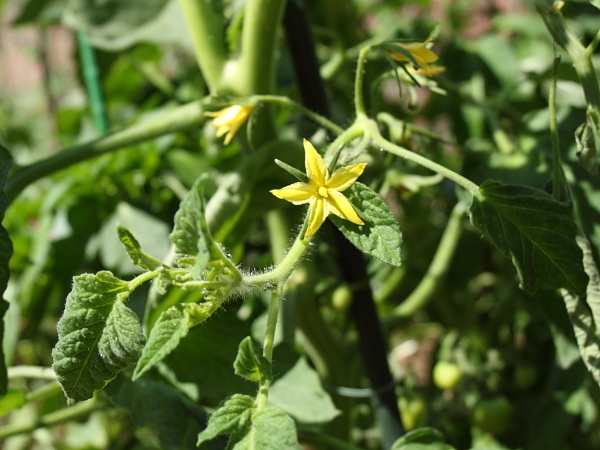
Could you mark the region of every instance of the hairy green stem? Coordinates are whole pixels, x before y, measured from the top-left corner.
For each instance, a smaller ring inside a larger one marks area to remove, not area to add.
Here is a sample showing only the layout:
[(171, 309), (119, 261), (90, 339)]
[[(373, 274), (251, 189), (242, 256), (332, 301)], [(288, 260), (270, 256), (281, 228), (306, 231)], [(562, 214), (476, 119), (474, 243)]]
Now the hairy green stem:
[(223, 32), (223, 18), (222, 13), (214, 10), (212, 6), (214, 2), (210, 0), (180, 0), (188, 29), (192, 39), (197, 62), (206, 82), (213, 93), (218, 91), (226, 62), (227, 52), (222, 36)]
[(560, 61), (560, 56), (554, 59), (552, 80), (550, 85), (549, 98), (550, 128), (553, 159), (553, 179), (552, 192), (554, 197), (557, 201), (561, 201), (563, 189), (563, 179), (560, 155), (557, 120), (556, 109), (556, 95), (558, 72)]
[(294, 243), (285, 256), (277, 266), (271, 270), (267, 272), (255, 275), (246, 276), (243, 281), (244, 284), (256, 287), (262, 287), (275, 284), (286, 280), (292, 272), (295, 267), (299, 262), (308, 248), (311, 238), (299, 238), (305, 233), (302, 230)]
[(466, 205), (463, 203), (457, 203), (452, 211), (449, 219), (439, 244), (433, 259), (425, 275), (411, 294), (399, 305), (395, 308), (386, 320), (385, 325), (389, 327), (399, 321), (405, 320), (413, 316), (416, 312), (424, 307), (433, 297), (437, 291), (443, 278), (449, 267), (456, 250), (459, 239), (462, 233), (462, 220), (466, 211)]
[(133, 125), (123, 130), (109, 134), (93, 141), (63, 150), (52, 156), (24, 167), (15, 170), (6, 183), (5, 192), (10, 202), (27, 186), (38, 180), (83, 161), (89, 160), (98, 156), (130, 146), (170, 133), (176, 132), (197, 124), (204, 120), (204, 101), (196, 101), (181, 106), (152, 118)]
[(479, 186), (466, 178), (451, 170), (420, 155), (394, 144), (382, 137), (375, 122), (368, 119), (362, 120), (364, 125), (365, 131), (370, 131), (374, 142), (385, 150), (391, 153), (413, 162), (440, 174), (453, 181), (467, 190), (473, 195), (477, 194), (479, 190)]
[(109, 405), (96, 399), (92, 399), (67, 408), (46, 414), (27, 423), (9, 424), (0, 428), (0, 439), (5, 439), (12, 436), (25, 433), (29, 433), (39, 428), (45, 427), (49, 427), (74, 420), (97, 410), (105, 408)]

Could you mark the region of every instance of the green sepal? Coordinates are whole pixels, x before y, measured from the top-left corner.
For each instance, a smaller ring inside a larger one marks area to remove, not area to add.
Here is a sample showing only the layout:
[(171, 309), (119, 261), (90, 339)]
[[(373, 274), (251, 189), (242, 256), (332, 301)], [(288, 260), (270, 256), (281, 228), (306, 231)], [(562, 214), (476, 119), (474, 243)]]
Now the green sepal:
[(250, 336), (249, 336), (244, 339), (240, 343), (237, 356), (234, 362), (234, 369), (236, 374), (249, 380), (263, 384), (271, 378), (271, 366), (268, 361), (260, 352)]
[(515, 265), (522, 288), (531, 295), (541, 288), (559, 289), (564, 288), (577, 295), (584, 295), (588, 280), (582, 263), (583, 255), (576, 241), (576, 225), (573, 219), (570, 204), (558, 202), (546, 192), (527, 186), (504, 185), (491, 179), (482, 184), (470, 207), (470, 219)]
[(295, 168), (280, 160), (276, 159), (275, 158), (275, 163), (280, 167), (296, 178), (297, 180), (301, 182), (308, 183), (308, 178), (306, 174)]
[(412, 54), (404, 47), (393, 42), (383, 42), (376, 47), (387, 53), (391, 51), (399, 53), (407, 57), (412, 64), (417, 67), (420, 67), (418, 63)]
[(52, 352), (53, 362), (52, 367), (70, 405), (91, 398), (96, 391), (100, 390), (120, 372), (135, 365), (145, 341), (137, 315), (122, 303), (129, 293), (128, 284), (107, 271), (103, 271), (96, 274), (85, 274), (75, 277), (73, 288), (67, 299), (64, 313), (57, 326), (58, 334), (58, 341)]
[(146, 253), (142, 250), (139, 243), (130, 231), (119, 225), (117, 225), (117, 231), (119, 239), (123, 244), (128, 255), (133, 264), (138, 266), (146, 270), (151, 271), (156, 269), (162, 265), (161, 261)]
[(377, 258), (384, 262), (397, 267), (401, 266), (401, 256), (402, 234), (399, 226), (394, 216), (380, 196), (367, 186), (359, 182), (355, 182), (344, 194), (355, 208), (365, 225), (358, 225), (331, 214), (329, 217), (351, 243), (364, 253)]

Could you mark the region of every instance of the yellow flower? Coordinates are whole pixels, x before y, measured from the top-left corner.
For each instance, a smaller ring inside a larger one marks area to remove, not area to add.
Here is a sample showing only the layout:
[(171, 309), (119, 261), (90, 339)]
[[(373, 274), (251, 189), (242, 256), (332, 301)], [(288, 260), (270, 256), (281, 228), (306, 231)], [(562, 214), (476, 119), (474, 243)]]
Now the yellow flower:
[[(395, 42), (394, 44), (403, 48), (409, 52), (417, 63), (418, 67), (416, 72), (422, 75), (429, 76), (433, 76), (443, 72), (445, 68), (431, 64), (440, 58), (431, 50), (426, 46), (430, 41), (429, 37), (425, 42), (404, 42), (406, 43)], [(388, 50), (388, 54), (395, 60), (401, 62), (413, 62), (409, 57), (402, 53), (391, 50)]]
[(216, 118), (212, 121), (211, 126), (217, 129), (216, 137), (220, 137), (226, 134), (224, 144), (228, 145), (234, 135), (240, 127), (247, 119), (252, 112), (254, 108), (238, 105), (233, 105), (215, 112), (205, 112), (203, 115)]
[(294, 183), (283, 188), (269, 191), (277, 197), (289, 201), (295, 205), (310, 204), (308, 224), (305, 237), (313, 235), (319, 228), (330, 213), (359, 225), (364, 224), (346, 197), (341, 193), (352, 185), (364, 170), (366, 163), (355, 164), (339, 168), (331, 176), (322, 158), (309, 141), (303, 140), (305, 152), (305, 164), (308, 183), (300, 182)]

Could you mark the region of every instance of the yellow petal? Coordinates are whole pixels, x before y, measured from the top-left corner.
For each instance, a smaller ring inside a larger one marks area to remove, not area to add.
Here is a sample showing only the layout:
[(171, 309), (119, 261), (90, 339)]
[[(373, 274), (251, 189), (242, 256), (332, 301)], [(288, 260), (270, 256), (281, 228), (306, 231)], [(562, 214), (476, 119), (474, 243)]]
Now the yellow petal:
[(314, 185), (321, 186), (325, 185), (326, 181), (329, 177), (328, 170), (320, 154), (316, 151), (314, 147), (308, 140), (304, 139), (303, 141), (305, 152), (305, 162), (306, 172), (309, 179), (309, 184)]
[(308, 226), (304, 237), (309, 237), (313, 235), (320, 227), (323, 223), (327, 217), (329, 213), (329, 206), (327, 202), (322, 198), (318, 197), (313, 197), (311, 200), (309, 212)]
[[(426, 47), (427, 41), (422, 43), (420, 42), (394, 43), (406, 49), (414, 58), (420, 67), (426, 66), (428, 64), (437, 61), (439, 58), (433, 51)], [(389, 51), (388, 53), (394, 60), (404, 62), (411, 62), (411, 60), (405, 55), (399, 52)]]
[(409, 68), (415, 71), (414, 72), (421, 75), (426, 76), (432, 77), (444, 72), (446, 70), (445, 67), (436, 65), (426, 65), (416, 69)]
[(300, 205), (308, 203), (316, 196), (316, 192), (315, 188), (305, 183), (297, 182), (280, 189), (271, 190), (270, 192), (277, 197), (288, 201), (296, 205)]
[(361, 163), (348, 166), (341, 167), (336, 170), (326, 184), (327, 189), (332, 189), (341, 192), (350, 187), (363, 172), (367, 164), (365, 163)]
[(329, 195), (327, 199), (328, 206), (329, 212), (334, 214), (343, 219), (348, 220), (356, 224), (360, 225), (364, 225), (364, 223), (359, 217), (355, 211), (353, 207), (347, 198), (342, 194), (338, 192), (334, 191), (329, 191)]

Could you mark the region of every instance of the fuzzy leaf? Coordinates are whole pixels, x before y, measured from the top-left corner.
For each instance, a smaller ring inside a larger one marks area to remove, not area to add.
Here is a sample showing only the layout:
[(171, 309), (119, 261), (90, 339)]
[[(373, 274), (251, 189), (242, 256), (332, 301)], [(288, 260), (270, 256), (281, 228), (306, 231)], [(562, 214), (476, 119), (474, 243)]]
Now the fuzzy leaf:
[(234, 450), (266, 450), (295, 449), (299, 450), (302, 448), (298, 442), (296, 427), (292, 418), (280, 409), (270, 405), (268, 405), (251, 416), (251, 422), (247, 424), (241, 431), (234, 432), (231, 437), (229, 447), (235, 441)]
[(443, 435), (439, 430), (429, 427), (423, 427), (409, 432), (394, 442), (392, 446), (391, 450), (453, 450), (455, 448), (446, 443)]
[(270, 373), (271, 371), (269, 362), (266, 359), (258, 350), (250, 336), (247, 336), (240, 344), (238, 352), (234, 365), (235, 373), (251, 381), (263, 383), (262, 382), (266, 379), (270, 378)]
[(254, 399), (246, 395), (235, 394), (224, 402), (210, 417), (206, 428), (198, 436), (197, 446), (204, 442), (211, 440), (219, 435), (232, 433), (239, 429), (243, 428), (250, 417), (254, 410)]
[(53, 362), (52, 367), (65, 393), (69, 405), (92, 397), (95, 392), (101, 389), (121, 371), (134, 365), (144, 342), (144, 338), (137, 316), (123, 304), (119, 294), (126, 295), (128, 288), (127, 283), (117, 278), (111, 272), (103, 271), (95, 275), (85, 274), (75, 277), (73, 288), (67, 299), (64, 313), (57, 326), (59, 340), (52, 352)]
[(179, 344), (182, 338), (186, 336), (190, 328), (200, 323), (210, 316), (216, 309), (213, 304), (208, 302), (199, 304), (192, 303), (184, 304), (177, 304), (167, 309), (161, 314), (151, 330), (147, 343), (143, 350), (133, 375), (133, 380), (137, 379), (158, 363), (174, 350)]
[(134, 264), (144, 269), (151, 271), (161, 266), (161, 262), (157, 259), (141, 250), (140, 245), (131, 232), (119, 225), (117, 225), (117, 232), (120, 240), (123, 244), (127, 253), (133, 264)]
[(365, 185), (356, 181), (344, 194), (357, 209), (361, 218), (365, 224), (361, 226), (340, 218), (334, 215), (329, 216), (333, 222), (352, 243), (361, 251), (394, 266), (401, 266), (401, 256), (402, 234), (395, 218), (385, 203), (378, 194)]
[(582, 264), (582, 252), (575, 241), (576, 227), (569, 204), (560, 203), (543, 191), (531, 187), (506, 185), (490, 180), (483, 183), (470, 208), (471, 222), (487, 235), (490, 239), (515, 265), (523, 289), (531, 295), (541, 288), (559, 289), (564, 288), (575, 294), (581, 294), (585, 292), (588, 279)]

